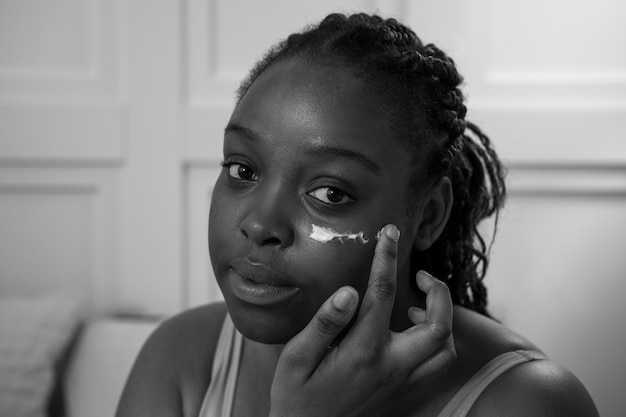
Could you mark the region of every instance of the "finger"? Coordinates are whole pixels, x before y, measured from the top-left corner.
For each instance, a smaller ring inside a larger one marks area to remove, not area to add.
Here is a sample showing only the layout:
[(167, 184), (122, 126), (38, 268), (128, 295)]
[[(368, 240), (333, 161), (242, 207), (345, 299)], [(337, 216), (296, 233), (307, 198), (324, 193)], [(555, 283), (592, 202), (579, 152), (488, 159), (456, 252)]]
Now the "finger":
[(339, 333), (347, 326), (354, 314), (358, 303), (358, 293), (354, 288), (346, 286), (341, 288), (326, 300), (305, 328), (288, 342), (283, 350), (280, 360), (289, 367), (297, 368), (310, 373), (315, 369)]
[(409, 316), (416, 325), (400, 333), (394, 335), (393, 349), (395, 354), (412, 364), (416, 365), (426, 357), (439, 349), (447, 340), (452, 332), (453, 306), (449, 291), (446, 285), (423, 271), (417, 273), (417, 283), (420, 289), (426, 292), (426, 312), (413, 308), (409, 309)]
[(395, 298), (397, 278), (397, 253), (398, 241), (400, 233), (396, 226), (390, 224), (383, 228), (376, 246), (369, 278), (367, 290), (364, 295), (358, 319), (353, 330), (353, 337), (370, 345), (374, 342), (384, 342), (379, 335), (388, 334), (391, 315)]
[(449, 369), (456, 360), (457, 356), (453, 337), (451, 334), (444, 344), (427, 359), (418, 365), (410, 374), (408, 379), (410, 384), (414, 384), (427, 378), (447, 373)]
[(408, 314), (409, 319), (411, 320), (413, 324), (419, 324), (423, 323), (426, 319), (426, 310), (416, 307), (410, 307), (407, 314)]
[[(426, 293), (426, 322), (439, 323), (451, 331), (453, 318), (453, 305), (448, 287), (441, 281), (435, 278), (424, 270), (418, 272), (416, 280), (419, 288)], [(447, 338), (448, 334), (444, 336)]]

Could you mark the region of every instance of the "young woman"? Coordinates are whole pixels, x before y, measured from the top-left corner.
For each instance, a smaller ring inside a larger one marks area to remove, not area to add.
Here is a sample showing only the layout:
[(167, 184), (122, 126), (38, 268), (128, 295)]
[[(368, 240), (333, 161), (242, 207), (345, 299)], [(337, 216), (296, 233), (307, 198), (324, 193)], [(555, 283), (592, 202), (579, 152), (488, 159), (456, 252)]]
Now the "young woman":
[(487, 249), (476, 229), (481, 220), (496, 213), (506, 197), (502, 166), (487, 137), (465, 118), (466, 110), (460, 86), (462, 80), (453, 61), (434, 45), (426, 45), (409, 29), (395, 20), (360, 14), (347, 16), (335, 14), (276, 45), (255, 67), (240, 88), (236, 106), (224, 134), (224, 167), (214, 189), (209, 226), (209, 247), (213, 268), (226, 302), (194, 309), (165, 321), (146, 343), (128, 380), (117, 416), (150, 416), (594, 416), (598, 414), (584, 387), (571, 373), (546, 359), (536, 346), (488, 317), (486, 290), (481, 281), (487, 266)]

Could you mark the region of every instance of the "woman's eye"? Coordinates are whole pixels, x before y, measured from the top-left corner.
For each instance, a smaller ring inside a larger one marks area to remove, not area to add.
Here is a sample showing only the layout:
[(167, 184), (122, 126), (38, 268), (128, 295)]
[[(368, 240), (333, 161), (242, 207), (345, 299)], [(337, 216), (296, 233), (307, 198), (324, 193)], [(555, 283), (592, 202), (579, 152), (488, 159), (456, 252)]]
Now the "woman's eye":
[(244, 180), (253, 181), (257, 179), (257, 175), (254, 170), (247, 166), (243, 164), (239, 163), (225, 163), (223, 164), (228, 170), (228, 175), (232, 178), (240, 180)]
[(308, 193), (311, 196), (327, 204), (331, 204), (336, 205), (349, 203), (353, 200), (349, 195), (342, 191), (336, 188), (332, 187), (320, 187)]

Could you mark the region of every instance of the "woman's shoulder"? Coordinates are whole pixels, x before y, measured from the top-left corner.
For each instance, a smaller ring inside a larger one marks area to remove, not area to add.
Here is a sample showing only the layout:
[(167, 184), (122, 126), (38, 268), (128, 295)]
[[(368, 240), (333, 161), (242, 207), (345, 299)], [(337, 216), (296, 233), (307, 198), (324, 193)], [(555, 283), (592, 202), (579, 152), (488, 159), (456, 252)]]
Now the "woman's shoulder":
[(208, 386), (215, 351), (226, 312), (226, 307), (224, 303), (216, 303), (193, 308), (182, 312), (162, 322), (155, 331), (147, 343), (147, 347), (154, 354), (168, 360), (175, 368), (176, 376), (185, 392), (189, 388), (193, 389), (197, 386)]
[(539, 348), (526, 338), (493, 319), (459, 306), (454, 307), (453, 333), (458, 356), (466, 370), (473, 374), (491, 360), (500, 355), (507, 352), (522, 350), (527, 350), (540, 352)]
[[(123, 393), (118, 416), (133, 415), (140, 411), (135, 409), (136, 405), (170, 410), (173, 416), (196, 415), (210, 381), (213, 358), (226, 312), (226, 307), (222, 302), (190, 309), (164, 320), (148, 338), (136, 360)], [(151, 410), (141, 410), (147, 416)]]
[(203, 352), (214, 350), (226, 313), (226, 307), (224, 303), (220, 302), (193, 308), (183, 311), (163, 321), (157, 328), (150, 337), (149, 342), (154, 345), (159, 346), (171, 351), (183, 351), (186, 353), (196, 350)]
[(532, 415), (537, 416), (549, 416), (598, 417), (598, 412), (588, 392), (576, 376), (563, 367), (547, 359), (527, 362), (516, 366), (501, 375), (488, 386), (478, 398), (467, 417), (478, 416), (484, 417), (506, 415), (511, 417)]
[[(542, 358), (521, 363), (504, 372), (488, 385), (475, 402), (468, 416), (506, 416), (525, 415), (550, 416), (598, 416), (597, 411), (587, 391), (579, 380), (569, 371), (546, 358)], [(461, 366), (469, 373), (473, 374), (497, 357), (508, 352), (519, 351), (533, 351), (541, 354), (540, 349), (527, 339), (494, 320), (459, 307), (455, 311), (455, 342), (457, 346), (459, 359), (466, 362)]]

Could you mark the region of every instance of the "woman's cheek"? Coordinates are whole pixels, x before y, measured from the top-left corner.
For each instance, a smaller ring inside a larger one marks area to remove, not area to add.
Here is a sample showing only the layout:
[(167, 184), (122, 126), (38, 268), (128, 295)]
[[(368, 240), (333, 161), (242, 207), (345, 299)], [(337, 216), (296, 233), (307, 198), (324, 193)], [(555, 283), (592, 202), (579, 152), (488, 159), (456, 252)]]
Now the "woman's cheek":
[(310, 278), (316, 281), (319, 286), (323, 287), (326, 298), (342, 286), (349, 285), (355, 287), (362, 296), (367, 285), (375, 247), (375, 239), (363, 243), (353, 239), (347, 241), (331, 240), (323, 242), (307, 236), (307, 251), (308, 255), (304, 257), (302, 268), (315, 274), (315, 278)]
[(223, 259), (224, 255), (228, 255), (228, 248), (232, 248), (233, 240), (237, 236), (236, 229), (237, 205), (226, 195), (220, 189), (220, 185), (218, 181), (212, 197), (209, 215), (208, 230), (208, 234), (209, 252), (214, 269), (220, 267)]

